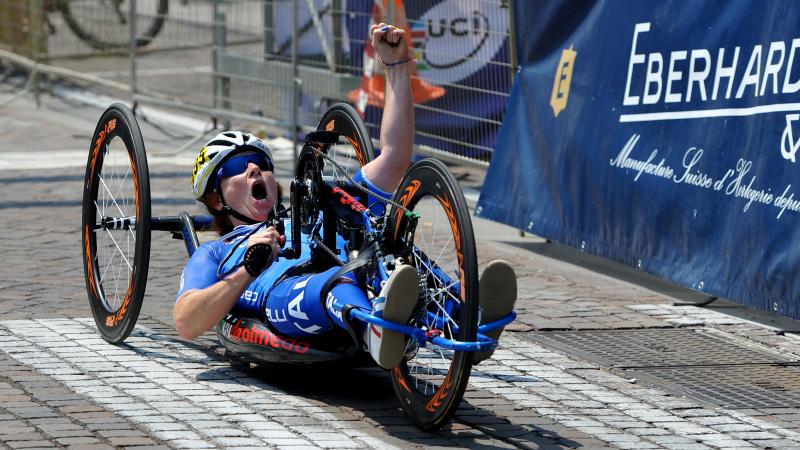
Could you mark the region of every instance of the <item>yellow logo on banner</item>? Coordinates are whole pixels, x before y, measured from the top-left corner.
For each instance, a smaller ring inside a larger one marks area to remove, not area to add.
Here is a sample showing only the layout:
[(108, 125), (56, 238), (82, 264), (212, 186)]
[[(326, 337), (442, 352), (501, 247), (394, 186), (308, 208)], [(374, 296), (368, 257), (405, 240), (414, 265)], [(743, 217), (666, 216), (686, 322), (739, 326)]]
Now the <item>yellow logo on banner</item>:
[(577, 52), (573, 50), (573, 46), (569, 46), (571, 48), (563, 50), (555, 75), (553, 88), (550, 102), (556, 118), (560, 112), (566, 108), (572, 76), (574, 64)]

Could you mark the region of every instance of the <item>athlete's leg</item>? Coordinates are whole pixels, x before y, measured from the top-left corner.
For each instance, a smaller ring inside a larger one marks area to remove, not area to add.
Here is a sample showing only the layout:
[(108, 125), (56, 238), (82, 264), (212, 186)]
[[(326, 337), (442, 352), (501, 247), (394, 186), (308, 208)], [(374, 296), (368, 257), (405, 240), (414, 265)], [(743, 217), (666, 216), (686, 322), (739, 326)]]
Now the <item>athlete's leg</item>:
[(370, 311), (372, 307), (366, 295), (354, 282), (351, 277), (341, 277), (333, 287), (324, 302), (320, 295), (324, 285), (339, 268), (335, 267), (323, 273), (293, 277), (283, 281), (274, 287), (266, 298), (265, 317), (280, 334), (291, 337), (303, 337), (316, 336), (330, 330), (335, 326), (348, 329), (342, 316), (342, 310), (347, 304)]
[(347, 305), (371, 312), (375, 310), (386, 320), (397, 323), (406, 323), (418, 299), (419, 282), (415, 268), (402, 265), (395, 269), (373, 305), (350, 273), (339, 278), (326, 296), (325, 302), (321, 298), (322, 288), (340, 267), (332, 268), (325, 272), (288, 278), (271, 289), (265, 299), (263, 293), (258, 293), (255, 300), (240, 299), (234, 311), (252, 311), (255, 305), (263, 305), (263, 316), (279, 334), (288, 337), (304, 337), (317, 336), (331, 330), (335, 326), (354, 332), (359, 336), (364, 336), (364, 341), (371, 355), (380, 366), (387, 369), (397, 366), (404, 356), (407, 337), (403, 334), (357, 322), (354, 330), (345, 322), (344, 311)]
[[(337, 326), (347, 329), (351, 325), (346, 323), (343, 317), (343, 311), (348, 305), (368, 311), (372, 311), (372, 306), (364, 293), (350, 277), (343, 277), (339, 279), (326, 296), (325, 303), (326, 310), (331, 318)], [(363, 326), (359, 326), (355, 331), (358, 332), (363, 331)]]

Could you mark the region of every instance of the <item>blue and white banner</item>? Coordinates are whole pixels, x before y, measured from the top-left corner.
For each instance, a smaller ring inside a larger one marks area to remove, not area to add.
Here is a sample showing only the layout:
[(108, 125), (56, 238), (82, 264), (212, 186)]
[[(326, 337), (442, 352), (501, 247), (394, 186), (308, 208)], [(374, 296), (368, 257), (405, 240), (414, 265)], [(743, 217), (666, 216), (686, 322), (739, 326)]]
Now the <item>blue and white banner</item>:
[(480, 215), (625, 263), (686, 286), (800, 319), (800, 194), (800, 3), (789, 1), (672, 1), (650, 2), (620, 0), (577, 3), (573, 1), (515, 1), (516, 42), (521, 70), (516, 78), (506, 116), (478, 206)]

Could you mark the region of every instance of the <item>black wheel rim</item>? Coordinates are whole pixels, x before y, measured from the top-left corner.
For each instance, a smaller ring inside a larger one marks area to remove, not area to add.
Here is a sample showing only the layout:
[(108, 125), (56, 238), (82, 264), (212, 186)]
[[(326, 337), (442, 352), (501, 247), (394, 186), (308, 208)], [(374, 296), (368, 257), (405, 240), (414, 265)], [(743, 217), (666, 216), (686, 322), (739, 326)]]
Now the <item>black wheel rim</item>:
[[(102, 50), (119, 49), (125, 49), (130, 45), (129, 38), (130, 34), (129, 7), (128, 1), (114, 0), (67, 0), (58, 3), (65, 22), (72, 31), (82, 40), (91, 47)], [(137, 0), (137, 26), (138, 34), (136, 42), (137, 47), (148, 45), (161, 30), (168, 12), (169, 0)]]
[[(474, 340), (477, 327), (477, 269), (471, 225), (462, 195), (444, 166), (434, 161), (423, 161), (411, 168), (394, 199), (422, 216), (412, 234), (401, 210), (393, 209), (389, 231), (395, 233), (391, 238), (397, 243), (414, 244), (408, 256), (409, 262), (416, 267), (420, 278), (421, 305), (413, 320), (414, 325), (441, 333), (441, 337)], [(416, 424), (425, 429), (435, 429), (444, 424), (456, 410), (466, 387), (472, 362), (471, 353), (456, 352), (435, 346), (419, 349), (411, 342), (406, 359), (400, 366), (392, 371), (393, 384), (405, 411)]]
[(87, 290), (95, 321), (104, 339), (113, 343), (121, 342), (129, 334), (136, 322), (145, 290), (149, 256), (150, 216), (149, 179), (141, 136), (130, 111), (122, 105), (113, 105), (102, 117), (94, 136), (87, 167), (83, 206), (84, 267)]
[(335, 181), (346, 181), (348, 177), (352, 177), (365, 165), (374, 159), (374, 149), (364, 122), (357, 113), (350, 105), (339, 103), (330, 107), (322, 117), (318, 130), (333, 131), (340, 135), (340, 143), (327, 148), (327, 156), (334, 160), (336, 164), (329, 162), (325, 164), (322, 173), (324, 179)]

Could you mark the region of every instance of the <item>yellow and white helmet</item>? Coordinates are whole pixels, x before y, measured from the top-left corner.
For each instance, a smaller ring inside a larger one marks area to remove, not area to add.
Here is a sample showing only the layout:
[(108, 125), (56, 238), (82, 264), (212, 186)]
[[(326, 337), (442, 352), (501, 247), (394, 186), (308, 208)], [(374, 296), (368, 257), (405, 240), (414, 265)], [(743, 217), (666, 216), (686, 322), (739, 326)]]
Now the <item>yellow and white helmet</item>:
[(193, 193), (196, 199), (200, 199), (205, 193), (209, 186), (213, 186), (217, 170), (225, 160), (237, 153), (244, 151), (252, 151), (261, 152), (272, 160), (271, 152), (264, 142), (251, 134), (238, 131), (225, 131), (212, 138), (200, 151), (194, 164), (192, 176)]

